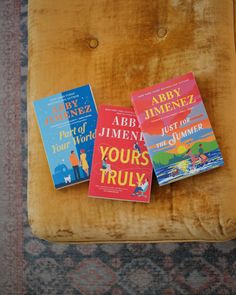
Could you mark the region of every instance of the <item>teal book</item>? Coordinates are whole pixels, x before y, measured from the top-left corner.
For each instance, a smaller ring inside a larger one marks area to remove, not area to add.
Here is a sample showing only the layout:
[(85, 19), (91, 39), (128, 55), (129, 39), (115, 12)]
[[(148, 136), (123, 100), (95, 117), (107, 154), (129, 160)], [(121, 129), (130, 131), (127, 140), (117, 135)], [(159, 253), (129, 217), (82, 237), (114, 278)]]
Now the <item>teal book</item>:
[(50, 170), (55, 188), (58, 189), (89, 180), (90, 176), (95, 135), (97, 120), (97, 109), (90, 85), (83, 86), (38, 100), (33, 103), (42, 139)]

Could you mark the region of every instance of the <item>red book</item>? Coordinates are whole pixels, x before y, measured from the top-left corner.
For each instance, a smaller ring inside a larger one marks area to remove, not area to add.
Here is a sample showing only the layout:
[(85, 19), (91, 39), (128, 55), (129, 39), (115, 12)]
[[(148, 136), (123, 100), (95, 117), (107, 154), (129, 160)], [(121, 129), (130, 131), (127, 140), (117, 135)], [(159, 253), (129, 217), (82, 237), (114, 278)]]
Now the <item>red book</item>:
[(89, 189), (89, 196), (92, 197), (128, 201), (143, 202), (148, 203), (150, 200), (150, 196), (152, 176), (152, 166), (136, 116), (132, 108), (122, 107), (116, 107), (103, 105), (99, 107), (96, 134)]
[(191, 176), (198, 174), (223, 165), (224, 161), (213, 131), (200, 93), (194, 76), (192, 72), (184, 75), (141, 90), (136, 91), (132, 95), (132, 102), (143, 133), (144, 137), (159, 185), (164, 185)]

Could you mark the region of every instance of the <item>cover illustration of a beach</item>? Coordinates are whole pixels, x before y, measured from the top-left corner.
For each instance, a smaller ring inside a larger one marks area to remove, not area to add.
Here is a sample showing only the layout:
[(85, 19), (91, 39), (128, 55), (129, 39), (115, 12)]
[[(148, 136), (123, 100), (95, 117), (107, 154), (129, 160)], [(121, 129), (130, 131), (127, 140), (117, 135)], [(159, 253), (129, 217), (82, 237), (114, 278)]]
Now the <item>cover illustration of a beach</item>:
[(209, 120), (197, 85), (193, 73), (189, 73), (185, 75), (132, 93), (132, 102), (142, 130), (144, 135), (145, 140), (159, 184), (164, 185), (223, 165), (224, 163), (221, 153)]
[(97, 111), (90, 85), (86, 85), (81, 87), (60, 93), (34, 102), (34, 107), (44, 146), (55, 188), (60, 188), (89, 180), (91, 171), (91, 166), (95, 135), (95, 131), (97, 120)]
[(107, 106), (103, 105), (99, 106), (97, 127), (92, 166), (92, 170), (89, 188), (89, 196), (116, 200), (142, 202), (147, 203), (150, 201), (150, 195), (153, 169), (148, 152), (145, 146), (144, 140), (138, 121), (132, 108)]

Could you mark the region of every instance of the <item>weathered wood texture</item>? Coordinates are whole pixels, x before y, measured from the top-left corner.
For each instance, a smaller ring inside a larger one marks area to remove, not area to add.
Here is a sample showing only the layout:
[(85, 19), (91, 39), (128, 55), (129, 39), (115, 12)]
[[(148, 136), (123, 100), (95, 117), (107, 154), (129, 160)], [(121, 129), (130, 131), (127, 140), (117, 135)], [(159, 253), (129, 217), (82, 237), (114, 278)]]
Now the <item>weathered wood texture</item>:
[[(29, 4), (29, 66), (28, 99), (29, 157), (28, 197), (29, 220), (34, 234), (45, 239), (57, 241), (86, 242), (149, 242), (153, 241), (224, 240), (236, 237), (236, 103), (235, 58), (233, 4), (231, 0), (220, 1), (216, 0), (162, 0), (144, 1), (122, 0), (111, 1), (99, 0), (71, 0), (65, 1), (31, 0)], [(53, 187), (50, 174), (31, 101), (88, 83), (92, 85), (97, 105), (104, 102), (116, 105), (130, 105), (130, 94), (133, 90), (148, 86), (185, 73), (189, 71), (194, 71), (214, 130), (226, 163), (224, 167), (159, 188), (154, 178), (150, 205), (87, 198), (88, 183), (57, 191)]]

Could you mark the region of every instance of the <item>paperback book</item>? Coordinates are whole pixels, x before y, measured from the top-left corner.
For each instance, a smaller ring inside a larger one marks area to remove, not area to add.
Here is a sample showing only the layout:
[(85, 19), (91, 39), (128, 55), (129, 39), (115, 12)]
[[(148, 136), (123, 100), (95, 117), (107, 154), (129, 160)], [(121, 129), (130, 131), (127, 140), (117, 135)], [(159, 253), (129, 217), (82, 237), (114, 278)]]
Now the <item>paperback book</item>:
[(117, 200), (141, 202), (148, 203), (150, 200), (150, 196), (152, 176), (152, 165), (144, 142), (143, 135), (141, 131), (135, 114), (132, 108), (122, 107), (116, 107), (103, 105), (99, 107), (98, 115), (98, 119), (94, 149), (91, 177), (89, 187), (89, 196), (94, 197)]
[(81, 87), (67, 91), (45, 98), (38, 100), (34, 102), (34, 107), (49, 166), (55, 188), (59, 189), (68, 186), (85, 181), (89, 180), (90, 176), (97, 118), (97, 111), (96, 106), (90, 85), (86, 85)]
[(136, 91), (132, 95), (132, 101), (141, 129), (143, 132), (146, 144), (159, 184), (164, 185), (223, 165), (224, 162), (199, 91), (194, 75), (191, 72), (187, 74), (151, 87)]

